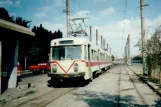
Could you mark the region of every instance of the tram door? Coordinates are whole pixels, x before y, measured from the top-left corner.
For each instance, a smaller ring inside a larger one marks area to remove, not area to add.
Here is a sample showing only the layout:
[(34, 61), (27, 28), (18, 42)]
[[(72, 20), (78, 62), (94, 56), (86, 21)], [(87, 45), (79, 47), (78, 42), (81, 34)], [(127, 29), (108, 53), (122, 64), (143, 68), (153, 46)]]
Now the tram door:
[(99, 63), (98, 66), (99, 64), (99, 72), (101, 72), (100, 63), (100, 50), (98, 48), (98, 57), (97, 55), (98, 58), (97, 59)]
[(91, 47), (92, 46), (88, 45), (88, 64), (89, 76), (92, 77), (91, 64), (91, 54), (90, 56), (91, 52)]

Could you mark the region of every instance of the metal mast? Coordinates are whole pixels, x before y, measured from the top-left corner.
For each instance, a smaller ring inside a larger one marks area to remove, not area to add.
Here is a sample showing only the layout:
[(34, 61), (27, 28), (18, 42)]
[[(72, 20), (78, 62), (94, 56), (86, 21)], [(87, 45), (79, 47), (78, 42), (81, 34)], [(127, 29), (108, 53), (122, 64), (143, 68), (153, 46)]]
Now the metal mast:
[(66, 0), (66, 16), (67, 20), (66, 18), (67, 22), (67, 37), (69, 37), (70, 28), (69, 25), (69, 17), (70, 19), (69, 15), (70, 17), (70, 12), (69, 8), (70, 0)]

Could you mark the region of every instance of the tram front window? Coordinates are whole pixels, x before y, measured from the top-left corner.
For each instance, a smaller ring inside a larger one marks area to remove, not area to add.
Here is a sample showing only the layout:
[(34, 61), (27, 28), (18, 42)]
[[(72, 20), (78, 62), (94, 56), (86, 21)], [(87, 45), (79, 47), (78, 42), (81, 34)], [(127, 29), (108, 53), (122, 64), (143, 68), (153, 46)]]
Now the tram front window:
[(81, 46), (75, 46), (77, 45), (73, 46), (62, 46), (52, 47), (52, 60), (68, 60), (81, 59)]

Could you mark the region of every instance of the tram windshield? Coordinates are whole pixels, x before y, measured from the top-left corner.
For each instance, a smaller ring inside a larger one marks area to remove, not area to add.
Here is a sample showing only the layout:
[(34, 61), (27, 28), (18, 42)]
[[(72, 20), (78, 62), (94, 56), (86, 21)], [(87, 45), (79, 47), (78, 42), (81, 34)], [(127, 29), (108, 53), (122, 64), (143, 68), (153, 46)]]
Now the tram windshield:
[(56, 46), (52, 47), (52, 60), (68, 60), (81, 59), (81, 46), (79, 45), (76, 45), (72, 46)]

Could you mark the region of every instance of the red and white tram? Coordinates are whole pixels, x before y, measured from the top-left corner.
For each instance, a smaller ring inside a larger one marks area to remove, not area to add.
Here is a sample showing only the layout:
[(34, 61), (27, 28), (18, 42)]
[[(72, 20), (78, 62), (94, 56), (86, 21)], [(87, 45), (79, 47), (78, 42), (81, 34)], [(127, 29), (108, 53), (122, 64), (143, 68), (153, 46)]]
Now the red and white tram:
[(51, 45), (50, 60), (51, 64), (50, 62), (51, 71), (48, 74), (49, 77), (51, 77), (51, 79), (58, 78), (60, 79), (74, 77), (82, 77), (86, 80), (93, 79), (93, 75), (97, 73), (101, 73), (101, 72), (106, 70), (112, 66), (111, 58), (107, 51), (106, 51), (95, 45), (87, 39), (83, 38), (62, 38), (58, 39), (55, 39), (51, 41)]

